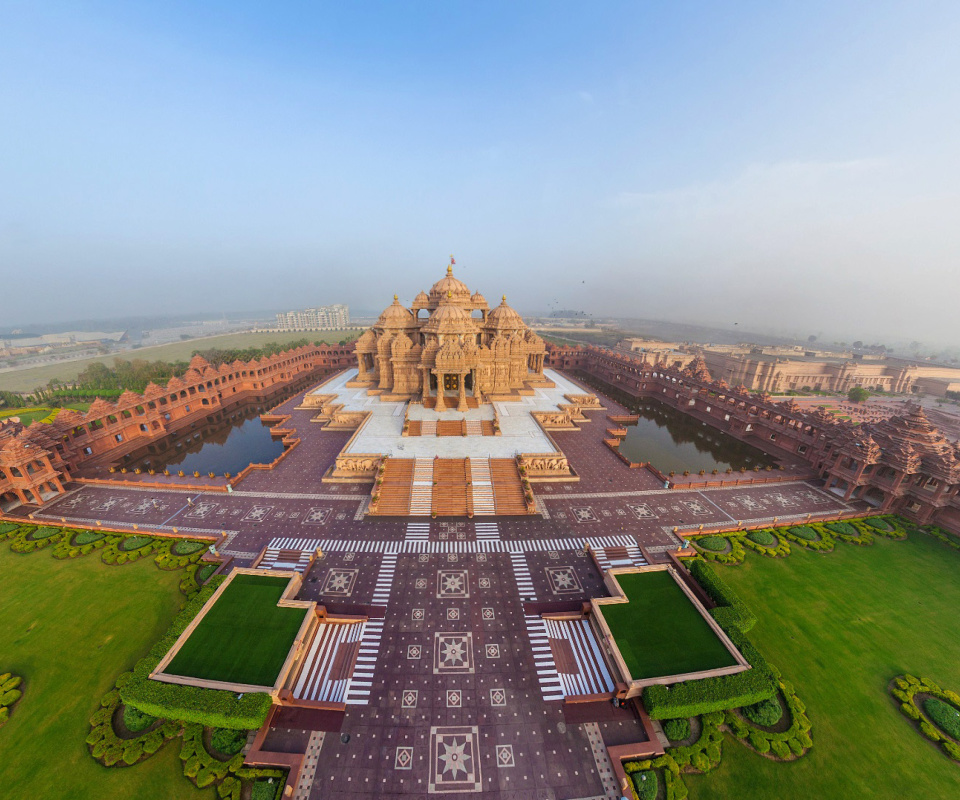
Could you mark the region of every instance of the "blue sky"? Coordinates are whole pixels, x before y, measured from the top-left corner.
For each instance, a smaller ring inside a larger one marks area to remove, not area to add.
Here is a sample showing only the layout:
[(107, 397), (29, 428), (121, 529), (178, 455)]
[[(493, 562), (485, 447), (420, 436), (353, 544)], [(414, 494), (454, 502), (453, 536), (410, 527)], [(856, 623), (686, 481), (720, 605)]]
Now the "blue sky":
[(797, 2), (793, 3), (360, 3), (0, 3), (0, 274), (18, 287), (0, 297), (1, 324), (104, 315), (300, 306), (339, 301), (375, 308), (429, 286), (455, 252), (461, 277), (492, 300), (504, 292), (517, 308), (535, 310), (553, 304), (594, 313), (760, 326), (798, 332), (959, 342), (954, 323), (960, 249), (960, 3)]

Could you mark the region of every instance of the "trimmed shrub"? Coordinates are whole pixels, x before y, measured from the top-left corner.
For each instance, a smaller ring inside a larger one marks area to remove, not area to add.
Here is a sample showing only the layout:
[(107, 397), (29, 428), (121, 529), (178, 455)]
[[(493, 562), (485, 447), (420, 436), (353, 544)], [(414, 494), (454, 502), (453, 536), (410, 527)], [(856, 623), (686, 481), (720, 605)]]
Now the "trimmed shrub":
[(77, 533), (74, 539), (74, 543), (79, 546), (91, 544), (104, 538), (105, 534), (95, 531), (82, 531)]
[(154, 541), (153, 537), (145, 536), (129, 536), (124, 539), (119, 548), (126, 553), (130, 554), (130, 551), (134, 551), (153, 543)]
[(183, 556), (192, 554), (200, 551), (206, 549), (207, 545), (201, 542), (189, 541), (177, 541), (172, 545), (171, 550), (172, 554)]
[(839, 521), (839, 522), (826, 523), (826, 527), (833, 532), (841, 535), (855, 537), (860, 537), (860, 532), (853, 525), (847, 522)]
[(123, 712), (123, 724), (132, 732), (139, 732), (144, 730), (152, 725), (156, 721), (156, 717), (146, 714), (134, 707), (125, 705)]
[(664, 734), (672, 741), (682, 741), (690, 736), (691, 730), (689, 720), (684, 718), (666, 720), (663, 725)]
[(62, 529), (50, 527), (41, 527), (35, 529), (30, 536), (31, 539), (39, 541), (56, 535), (61, 533)]
[(275, 779), (272, 783), (267, 779), (262, 780), (257, 780), (253, 785), (251, 795), (251, 800), (275, 800), (283, 784)]
[(758, 530), (747, 533), (747, 538), (749, 539), (757, 544), (768, 547), (773, 546), (776, 542), (776, 538), (769, 530)]
[(923, 709), (932, 721), (944, 732), (954, 739), (960, 740), (960, 710), (936, 697), (929, 697), (924, 700)]
[(213, 732), (211, 739), (211, 744), (214, 749), (220, 753), (231, 756), (235, 755), (241, 751), (246, 743), (247, 735), (246, 731), (241, 731), (233, 729), (218, 729)]
[(657, 796), (659, 785), (657, 774), (651, 770), (643, 770), (632, 774), (631, 777), (636, 793), (638, 800), (654, 800)]
[(887, 533), (895, 530), (888, 521), (881, 517), (870, 517), (863, 520), (866, 524), (879, 531)]
[(718, 536), (707, 536), (695, 540), (695, 544), (704, 549), (716, 552), (725, 551), (730, 544), (726, 538)]
[(783, 711), (779, 702), (775, 697), (751, 706), (744, 707), (742, 710), (744, 715), (751, 721), (759, 725), (771, 727), (777, 724), (782, 717)]
[(806, 541), (817, 541), (821, 538), (817, 532), (809, 526), (803, 525), (801, 526), (795, 526), (788, 529), (789, 533), (797, 537)]

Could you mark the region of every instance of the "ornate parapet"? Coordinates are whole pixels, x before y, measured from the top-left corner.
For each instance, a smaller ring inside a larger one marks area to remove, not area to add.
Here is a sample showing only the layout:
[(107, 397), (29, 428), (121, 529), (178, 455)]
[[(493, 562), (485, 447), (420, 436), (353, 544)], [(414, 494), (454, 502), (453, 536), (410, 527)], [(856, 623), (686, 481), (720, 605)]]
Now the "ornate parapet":
[(296, 407), (299, 409), (308, 409), (321, 408), (337, 398), (337, 394), (311, 394), (309, 393), (305, 395), (301, 404)]
[(578, 429), (573, 420), (573, 412), (568, 408), (564, 410), (553, 412), (535, 411), (530, 413), (536, 421), (546, 430), (576, 430)]
[(341, 453), (336, 459), (332, 472), (329, 477), (349, 480), (369, 480), (374, 478), (382, 458), (382, 454), (345, 454)]
[(521, 477), (531, 481), (569, 480), (578, 478), (575, 472), (571, 469), (566, 456), (561, 453), (534, 454), (521, 454), (518, 458), (518, 465)]
[(340, 412), (333, 415), (325, 429), (330, 430), (357, 430), (369, 415), (369, 412)]
[(589, 410), (603, 410), (603, 406), (600, 402), (599, 398), (591, 394), (568, 394), (564, 396), (566, 400), (582, 409)]

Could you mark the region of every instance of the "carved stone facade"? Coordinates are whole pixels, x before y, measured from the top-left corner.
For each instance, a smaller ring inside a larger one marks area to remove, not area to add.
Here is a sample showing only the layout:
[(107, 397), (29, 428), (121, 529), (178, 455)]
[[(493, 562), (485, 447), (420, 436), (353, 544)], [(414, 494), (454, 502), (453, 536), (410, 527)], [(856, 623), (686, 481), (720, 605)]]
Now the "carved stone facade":
[(429, 293), (420, 292), (409, 309), (396, 299), (380, 316), (376, 324), (362, 335), (356, 344), (358, 379), (350, 385), (366, 387), (383, 395), (401, 398), (421, 397), (435, 403), (438, 411), (453, 406), (465, 411), (470, 397), (481, 403), (485, 397), (505, 399), (530, 391), (533, 386), (550, 384), (543, 374), (546, 349), (543, 340), (526, 326), (519, 314), (504, 301), (491, 311), (485, 299), (454, 277), (452, 267), (448, 267), (446, 276), (433, 285)]

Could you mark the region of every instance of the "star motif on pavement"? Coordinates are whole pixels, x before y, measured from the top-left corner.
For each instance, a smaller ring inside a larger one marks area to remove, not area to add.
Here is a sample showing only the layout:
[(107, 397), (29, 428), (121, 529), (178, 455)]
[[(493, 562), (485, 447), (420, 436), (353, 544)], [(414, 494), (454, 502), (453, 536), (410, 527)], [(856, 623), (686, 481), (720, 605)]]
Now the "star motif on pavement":
[(446, 742), (440, 742), (440, 746), (443, 748), (444, 752), (438, 755), (439, 760), (443, 763), (443, 776), (450, 772), (452, 778), (456, 779), (459, 772), (463, 772), (466, 776), (468, 773), (467, 765), (472, 757), (466, 752), (467, 742), (465, 739), (462, 743), (456, 743), (455, 739), (450, 745)]
[(572, 576), (567, 572), (554, 574), (554, 578), (557, 588), (572, 588), (574, 584)]
[(337, 574), (332, 577), (329, 586), (329, 590), (334, 591), (342, 591), (346, 589), (349, 581), (349, 576), (344, 574)]
[(448, 593), (453, 592), (459, 592), (463, 586), (463, 578), (459, 575), (448, 575), (443, 577), (443, 591)]
[(463, 642), (455, 640), (448, 640), (443, 642), (442, 646), (443, 650), (442, 657), (443, 664), (451, 663), (449, 664), (454, 665), (461, 662), (465, 662), (465, 650)]

